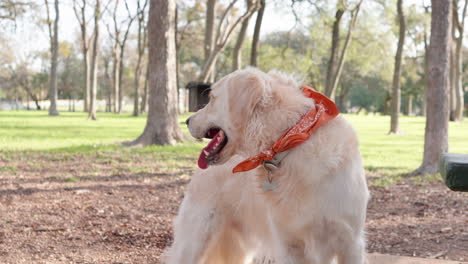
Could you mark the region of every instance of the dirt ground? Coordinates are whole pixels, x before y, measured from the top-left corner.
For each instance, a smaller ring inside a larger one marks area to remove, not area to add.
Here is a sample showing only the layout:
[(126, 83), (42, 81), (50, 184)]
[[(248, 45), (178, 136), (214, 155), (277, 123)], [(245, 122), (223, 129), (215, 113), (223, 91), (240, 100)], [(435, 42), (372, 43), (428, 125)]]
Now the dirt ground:
[[(103, 159), (98, 155), (57, 157), (53, 155), (37, 155), (11, 154), (0, 158), (0, 263), (159, 263), (159, 258), (164, 248), (170, 244), (172, 237), (171, 224), (190, 178), (192, 168), (181, 167), (160, 171), (157, 162), (137, 156), (119, 162), (117, 171), (112, 155)], [(369, 206), (367, 223), (368, 241), (368, 251), (392, 254), (468, 261), (468, 195), (449, 191), (440, 181), (420, 183), (406, 180), (390, 187), (371, 187), (372, 199)], [(135, 172), (130, 168), (145, 165), (148, 172)]]

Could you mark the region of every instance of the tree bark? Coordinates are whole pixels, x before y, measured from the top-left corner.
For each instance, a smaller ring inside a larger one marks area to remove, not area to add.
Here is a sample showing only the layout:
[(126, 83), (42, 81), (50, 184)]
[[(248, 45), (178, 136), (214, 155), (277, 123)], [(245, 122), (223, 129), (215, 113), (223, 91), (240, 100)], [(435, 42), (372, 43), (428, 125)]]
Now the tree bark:
[(260, 47), (260, 35), (262, 22), (266, 4), (265, 0), (260, 0), (260, 6), (257, 15), (254, 31), (251, 49), (250, 65), (256, 67), (258, 63), (258, 51)]
[(399, 26), (399, 37), (396, 55), (395, 56), (395, 62), (393, 78), (392, 85), (392, 90), (391, 113), (391, 125), (389, 133), (399, 133), (399, 118), (401, 106), (401, 91), (400, 87), (401, 67), (402, 60), (403, 54), (403, 49), (405, 40), (406, 26), (405, 18), (402, 5), (403, 0), (397, 0), (397, 7)]
[(441, 152), (448, 152), (448, 119), (449, 113), (448, 90), (447, 81), (449, 77), (449, 55), (450, 25), (452, 21), (452, 0), (432, 0), (431, 33), (428, 60), (427, 93), (427, 112), (425, 134), (424, 151), (422, 165), (410, 175), (427, 174), (434, 174), (438, 172), (439, 168), (439, 159)]
[[(242, 53), (241, 49), (245, 39), (249, 23), (250, 17), (249, 17), (242, 22), (241, 28), (238, 34), (238, 38), (237, 39), (233, 50), (232, 71), (234, 71), (240, 69), (242, 65)], [(247, 9), (248, 8), (249, 8), (254, 4), (254, 0), (246, 0)]]
[(49, 85), (49, 98), (50, 100), (49, 115), (53, 116), (57, 116), (60, 114), (57, 110), (58, 91), (57, 84), (57, 75), (58, 53), (58, 33), (59, 11), (59, 5), (58, 0), (55, 0), (54, 4), (55, 10), (55, 17), (52, 31), (52, 23), (50, 19), (50, 13), (49, 9), (48, 0), (45, 0), (45, 4), (47, 11), (47, 21), (49, 29), (50, 45), (51, 45), (50, 49), (51, 53), (51, 68)]
[(153, 144), (164, 145), (168, 144), (172, 145), (179, 141), (183, 140), (184, 136), (179, 126), (178, 117), (177, 104), (176, 65), (174, 29), (175, 17), (175, 0), (162, 1), (158, 0), (150, 0), (148, 31), (149, 45), (149, 65), (151, 74), (149, 80), (149, 111), (145, 128), (141, 136), (129, 144), (134, 145), (146, 145)]
[(96, 111), (97, 79), (98, 54), (99, 29), (99, 22), (101, 10), (100, 7), (100, 0), (96, 0), (96, 3), (94, 15), (94, 28), (93, 47), (91, 61), (91, 79), (92, 83), (91, 85), (90, 102), (88, 115), (88, 119), (96, 120)]

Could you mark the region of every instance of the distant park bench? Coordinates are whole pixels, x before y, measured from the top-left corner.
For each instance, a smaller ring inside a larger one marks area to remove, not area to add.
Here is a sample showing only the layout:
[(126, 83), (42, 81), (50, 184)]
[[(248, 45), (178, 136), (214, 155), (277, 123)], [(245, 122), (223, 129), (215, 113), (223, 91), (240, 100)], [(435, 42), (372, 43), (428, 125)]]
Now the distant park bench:
[(459, 191), (468, 192), (468, 154), (464, 154), (442, 153), (440, 160), (440, 172), (446, 184), (451, 190), (455, 191)]

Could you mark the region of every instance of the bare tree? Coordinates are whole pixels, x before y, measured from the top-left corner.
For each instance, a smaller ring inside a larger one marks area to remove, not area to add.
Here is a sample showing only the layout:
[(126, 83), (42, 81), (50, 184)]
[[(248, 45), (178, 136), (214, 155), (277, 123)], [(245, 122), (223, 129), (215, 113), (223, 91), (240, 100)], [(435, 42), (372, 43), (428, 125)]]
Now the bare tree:
[(260, 5), (258, 10), (257, 15), (254, 31), (251, 49), (250, 64), (250, 65), (255, 66), (257, 66), (258, 62), (257, 63), (258, 56), (258, 52), (260, 45), (260, 35), (262, 22), (266, 4), (266, 0), (259, 0), (259, 5)]
[(432, 0), (431, 31), (430, 44), (428, 58), (427, 75), (427, 91), (426, 95), (427, 105), (427, 112), (425, 134), (424, 151), (422, 165), (410, 175), (427, 174), (432, 174), (437, 173), (439, 166), (439, 159), (441, 152), (448, 152), (448, 118), (449, 114), (448, 89), (447, 81), (449, 77), (449, 52), (450, 28), (452, 20), (452, 0)]
[(57, 109), (58, 90), (57, 85), (57, 75), (58, 53), (58, 33), (59, 11), (59, 1), (55, 0), (54, 4), (55, 10), (55, 18), (52, 27), (52, 22), (50, 12), (48, 0), (44, 0), (46, 8), (48, 29), (50, 41), (51, 61), (51, 65), (49, 85), (50, 85), (49, 92), (50, 105), (49, 110), (49, 115), (54, 116), (60, 115)]
[(149, 109), (146, 126), (142, 134), (134, 141), (130, 144), (134, 145), (165, 144), (174, 144), (178, 141), (183, 140), (184, 136), (180, 128), (178, 121), (176, 72), (175, 27), (175, 0), (159, 1), (161, 0), (150, 0), (148, 29), (149, 47), (149, 65), (151, 74), (149, 80)]
[(111, 30), (109, 24), (106, 24), (108, 32), (110, 36), (114, 43), (113, 45), (112, 54), (113, 67), (112, 71), (113, 99), (113, 108), (115, 113), (120, 113), (122, 109), (122, 105), (123, 93), (121, 85), (122, 83), (122, 77), (124, 65), (124, 54), (128, 37), (129, 35), (130, 29), (135, 18), (135, 15), (132, 15), (126, 0), (124, 1), (127, 12), (127, 17), (124, 21), (119, 21), (118, 16), (118, 11), (120, 0), (115, 0), (114, 4), (114, 8), (112, 12), (112, 16), (113, 30)]
[(137, 16), (138, 22), (137, 45), (137, 62), (135, 67), (134, 76), (134, 105), (133, 116), (138, 116), (140, 112), (139, 108), (140, 90), (140, 79), (142, 72), (142, 61), (146, 48), (147, 44), (146, 15), (146, 8), (149, 0), (144, 0), (143, 5), (140, 4), (140, 1), (137, 1)]
[(101, 11), (100, 0), (96, 0), (95, 8), (94, 13), (94, 22), (93, 43), (91, 59), (91, 74), (90, 78), (91, 82), (90, 101), (89, 106), (88, 119), (96, 120), (96, 107), (97, 83), (97, 79), (98, 57), (98, 52), (99, 30), (99, 22), (101, 15)]
[(396, 53), (395, 58), (394, 71), (392, 85), (392, 90), (391, 113), (391, 125), (389, 133), (399, 133), (399, 118), (401, 106), (401, 91), (400, 86), (401, 68), (406, 31), (406, 23), (402, 5), (403, 5), (403, 0), (397, 0), (397, 9), (399, 25), (399, 33), (398, 44)]
[(249, 18), (253, 14), (255, 9), (255, 4), (245, 10), (245, 12), (231, 23), (227, 19), (229, 15), (233, 10), (235, 3), (239, 0), (232, 0), (226, 8), (221, 16), (217, 29), (216, 34), (214, 46), (211, 51), (208, 57), (205, 61), (200, 74), (198, 78), (199, 81), (204, 82), (208, 81), (211, 74), (213, 74), (213, 67), (215, 64), (219, 55), (223, 51), (225, 46), (232, 36), (232, 34), (236, 27), (245, 20)]
[(452, 85), (454, 87), (455, 93), (454, 100), (455, 98), (455, 110), (453, 115), (454, 121), (460, 121), (463, 119), (464, 105), (464, 99), (463, 82), (462, 78), (463, 74), (463, 54), (462, 49), (463, 45), (464, 29), (466, 13), (467, 12), (468, 0), (464, 0), (464, 5), (460, 16), (457, 10), (459, 10), (458, 6), (459, 0), (453, 0), (453, 33), (452, 37), (455, 41), (454, 64), (454, 79)]
[[(362, 2), (361, 0), (352, 8), (348, 5), (347, 0), (339, 0), (337, 3), (337, 10), (335, 16), (335, 20), (333, 24), (332, 37), (332, 43), (330, 56), (327, 68), (327, 73), (325, 83), (325, 94), (332, 99), (334, 99), (335, 93), (339, 83), (343, 67), (349, 45), (352, 39), (352, 35), (358, 16)], [(350, 19), (348, 27), (347, 35), (340, 54), (338, 54), (339, 45), (340, 37), (340, 25), (342, 18), (344, 14), (348, 9), (350, 14)]]
[(91, 38), (88, 37), (87, 28), (88, 22), (86, 17), (87, 5), (87, 0), (81, 0), (79, 4), (79, 0), (73, 0), (73, 7), (75, 15), (80, 26), (81, 36), (82, 54), (83, 58), (84, 80), (84, 88), (83, 95), (84, 99), (83, 106), (83, 111), (88, 112), (89, 105), (90, 99), (90, 69), (89, 54), (89, 50)]
[[(245, 19), (242, 23), (233, 51), (232, 70), (233, 71), (237, 70), (241, 68), (242, 61), (242, 54), (241, 50), (247, 31), (249, 23), (250, 17)], [(248, 9), (250, 9), (252, 5), (256, 4), (256, 0), (246, 0), (246, 5)]]

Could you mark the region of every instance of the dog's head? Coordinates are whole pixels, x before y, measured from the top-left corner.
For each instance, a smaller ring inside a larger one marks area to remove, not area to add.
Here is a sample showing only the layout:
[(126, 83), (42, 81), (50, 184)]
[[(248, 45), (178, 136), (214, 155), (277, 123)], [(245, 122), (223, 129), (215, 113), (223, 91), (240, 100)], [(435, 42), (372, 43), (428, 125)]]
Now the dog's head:
[[(199, 163), (200, 168), (205, 168), (213, 164), (223, 164), (235, 154), (247, 156), (257, 153), (273, 143), (279, 135), (278, 134), (292, 122), (286, 121), (292, 118), (294, 123), (301, 115), (295, 113), (293, 118), (291, 113), (295, 111), (294, 100), (289, 100), (290, 96), (298, 95), (304, 99), (296, 85), (276, 73), (265, 73), (252, 67), (231, 73), (212, 85), (210, 95), (210, 100), (207, 105), (189, 118), (187, 123), (190, 133), (196, 138), (207, 138), (211, 140), (200, 154)], [(295, 105), (302, 105), (296, 101)], [(282, 111), (277, 111), (283, 107)], [(288, 107), (289, 102), (292, 106)]]

